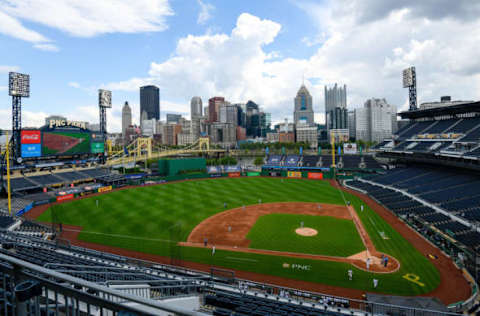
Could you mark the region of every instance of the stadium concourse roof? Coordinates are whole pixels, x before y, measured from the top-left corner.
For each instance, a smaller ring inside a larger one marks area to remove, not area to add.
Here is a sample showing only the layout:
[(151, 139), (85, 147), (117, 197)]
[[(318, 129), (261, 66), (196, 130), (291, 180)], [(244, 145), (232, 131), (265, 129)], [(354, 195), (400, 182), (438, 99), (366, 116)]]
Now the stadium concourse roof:
[(469, 113), (480, 113), (480, 101), (474, 101), (476, 102), (471, 102), (447, 106), (433, 108), (421, 110), (406, 111), (398, 113), (402, 119), (413, 119), (433, 117), (462, 114)]

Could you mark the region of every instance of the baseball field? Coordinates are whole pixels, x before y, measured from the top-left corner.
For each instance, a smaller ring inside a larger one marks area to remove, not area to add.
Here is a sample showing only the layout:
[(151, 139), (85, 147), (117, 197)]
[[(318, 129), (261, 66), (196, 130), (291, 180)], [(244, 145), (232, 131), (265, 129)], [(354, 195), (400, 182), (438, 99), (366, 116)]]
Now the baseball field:
[[(71, 229), (79, 231), (77, 238), (81, 241), (167, 257), (173, 256), (183, 261), (215, 266), (260, 274), (364, 291), (401, 295), (419, 295), (431, 292), (440, 285), (440, 273), (432, 262), (363, 201), (355, 195), (341, 191), (326, 181), (280, 178), (244, 177), (176, 182), (159, 185), (131, 188), (53, 205), (36, 219), (43, 222), (61, 222)], [(392, 270), (374, 273), (363, 266), (349, 263), (350, 257), (364, 253), (368, 247), (391, 258)], [(297, 232), (299, 228), (308, 228), (306, 235)], [(347, 273), (351, 268), (354, 277), (350, 281)], [(373, 279), (379, 280), (377, 289), (373, 287)], [(352, 208), (345, 207), (345, 201), (350, 201)], [(213, 244), (217, 246), (214, 255), (211, 248)]]

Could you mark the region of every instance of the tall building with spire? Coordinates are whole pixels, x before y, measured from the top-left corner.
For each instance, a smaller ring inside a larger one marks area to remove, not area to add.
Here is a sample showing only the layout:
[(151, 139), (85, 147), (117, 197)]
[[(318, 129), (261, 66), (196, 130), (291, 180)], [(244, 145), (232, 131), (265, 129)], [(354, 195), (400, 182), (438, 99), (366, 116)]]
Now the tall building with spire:
[(314, 125), (314, 113), (312, 103), (312, 97), (307, 89), (303, 83), (297, 93), (296, 97), (294, 99), (294, 122), (296, 125), (301, 124)]
[(132, 126), (132, 112), (128, 102), (125, 102), (125, 103), (122, 109), (122, 138), (125, 139), (125, 136), (126, 130), (131, 124)]

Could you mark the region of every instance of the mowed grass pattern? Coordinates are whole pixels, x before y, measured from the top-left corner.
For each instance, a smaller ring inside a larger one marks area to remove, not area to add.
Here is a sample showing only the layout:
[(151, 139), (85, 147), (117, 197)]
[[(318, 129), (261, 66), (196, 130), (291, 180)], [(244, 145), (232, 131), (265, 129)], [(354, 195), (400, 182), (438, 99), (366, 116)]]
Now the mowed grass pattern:
[[(302, 253), (320, 255), (347, 257), (365, 250), (365, 248), (352, 220), (341, 219), (328, 216), (318, 216), (276, 213), (265, 215), (260, 217), (247, 235), (247, 239), (251, 241), (249, 247), (250, 248)], [(300, 227), (302, 221), (305, 227), (316, 229), (318, 234), (314, 236), (302, 236), (297, 234), (295, 230)]]
[[(53, 206), (37, 219), (41, 221), (57, 220), (65, 224), (82, 226), (83, 230), (79, 238), (86, 241), (165, 256), (174, 256), (184, 260), (235, 269), (369, 291), (400, 295), (415, 295), (427, 293), (437, 287), (440, 281), (439, 273), (431, 263), (378, 215), (366, 206), (364, 212), (360, 212), (361, 200), (352, 195), (345, 194), (346, 199), (350, 200), (360, 216), (377, 249), (395, 257), (402, 263), (399, 272), (388, 274), (374, 274), (357, 269), (349, 264), (323, 261), (234, 252), (217, 250), (214, 257), (209, 249), (199, 248), (176, 247), (176, 241), (186, 240), (190, 231), (199, 223), (210, 216), (224, 210), (224, 201), (228, 209), (258, 203), (260, 198), (263, 203), (295, 201), (344, 204), (341, 192), (325, 181), (316, 181), (299, 179), (251, 178), (228, 178), (179, 182), (155, 186), (141, 187), (113, 192)], [(302, 271), (283, 268), (283, 263), (294, 263), (308, 265), (311, 269)], [(406, 273), (418, 275), (424, 287), (403, 278)], [(354, 271), (354, 279), (349, 281), (347, 275), (348, 268)], [(372, 283), (373, 277), (379, 280), (378, 288), (374, 289)], [(390, 239), (383, 239), (378, 232), (383, 232)], [(95, 200), (99, 201), (97, 209)]]

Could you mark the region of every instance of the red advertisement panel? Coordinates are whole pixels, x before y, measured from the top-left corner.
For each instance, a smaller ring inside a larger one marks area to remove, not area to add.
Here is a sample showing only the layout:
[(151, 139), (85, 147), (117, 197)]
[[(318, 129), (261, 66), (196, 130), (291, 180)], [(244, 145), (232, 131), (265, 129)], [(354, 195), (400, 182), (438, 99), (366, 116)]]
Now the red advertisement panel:
[(69, 194), (62, 196), (58, 196), (57, 199), (58, 202), (72, 199), (74, 198), (74, 194)]
[(40, 131), (36, 130), (22, 130), (21, 133), (21, 144), (37, 144), (41, 143), (41, 135)]
[(316, 179), (320, 180), (323, 179), (323, 173), (315, 173), (309, 172), (308, 174), (308, 178), (311, 179)]
[(239, 177), (241, 176), (240, 172), (231, 172), (233, 173), (228, 173), (228, 177)]

